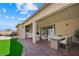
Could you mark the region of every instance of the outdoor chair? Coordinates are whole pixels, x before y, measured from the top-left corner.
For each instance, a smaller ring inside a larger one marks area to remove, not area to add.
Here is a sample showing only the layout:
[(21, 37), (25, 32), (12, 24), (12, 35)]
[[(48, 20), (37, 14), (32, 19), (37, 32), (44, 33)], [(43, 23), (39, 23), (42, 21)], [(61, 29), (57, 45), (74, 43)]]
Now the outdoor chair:
[(59, 41), (59, 44), (65, 45), (66, 51), (69, 51), (67, 50), (71, 47), (71, 43), (72, 37), (71, 36), (69, 37), (65, 36), (65, 38), (63, 40)]

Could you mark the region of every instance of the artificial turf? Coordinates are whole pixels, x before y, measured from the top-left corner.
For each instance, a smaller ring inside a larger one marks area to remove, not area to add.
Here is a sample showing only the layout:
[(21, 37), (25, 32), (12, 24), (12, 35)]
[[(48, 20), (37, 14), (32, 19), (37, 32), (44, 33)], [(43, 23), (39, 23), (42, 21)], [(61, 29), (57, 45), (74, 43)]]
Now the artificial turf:
[(10, 41), (10, 53), (6, 56), (21, 56), (22, 54), (23, 49), (23, 45), (18, 42), (16, 38), (12, 38)]
[(0, 40), (0, 56), (4, 56), (8, 54), (9, 54), (10, 50), (10, 39), (6, 39), (8, 40)]

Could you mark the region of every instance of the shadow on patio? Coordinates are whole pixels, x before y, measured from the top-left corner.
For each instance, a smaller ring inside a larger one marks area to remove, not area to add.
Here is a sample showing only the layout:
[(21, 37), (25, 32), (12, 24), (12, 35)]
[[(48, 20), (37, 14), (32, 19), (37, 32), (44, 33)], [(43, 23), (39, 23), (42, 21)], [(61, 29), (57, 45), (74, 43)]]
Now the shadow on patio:
[(72, 43), (72, 46), (67, 53), (66, 51), (65, 51), (61, 49), (57, 50), (50, 48), (50, 42), (46, 41), (47, 40), (42, 40), (38, 42), (35, 44), (32, 43), (32, 39), (25, 39), (27, 40), (21, 39), (23, 40), (19, 40), (24, 46), (24, 55), (27, 56), (79, 56), (79, 45), (74, 43), (73, 45)]

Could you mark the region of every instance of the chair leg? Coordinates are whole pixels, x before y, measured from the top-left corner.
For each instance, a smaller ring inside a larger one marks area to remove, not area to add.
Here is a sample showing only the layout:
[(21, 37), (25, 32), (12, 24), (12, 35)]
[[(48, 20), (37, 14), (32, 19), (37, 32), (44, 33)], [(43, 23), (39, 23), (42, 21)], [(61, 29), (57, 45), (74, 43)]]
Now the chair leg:
[(71, 48), (71, 42), (69, 45), (69, 48)]
[(58, 41), (58, 49), (60, 49), (60, 45)]
[[(67, 43), (65, 46), (66, 49), (64, 49), (62, 50), (68, 51), (68, 48), (69, 50)], [(60, 43), (59, 46), (60, 48)]]
[(66, 51), (68, 51), (68, 47), (66, 43)]

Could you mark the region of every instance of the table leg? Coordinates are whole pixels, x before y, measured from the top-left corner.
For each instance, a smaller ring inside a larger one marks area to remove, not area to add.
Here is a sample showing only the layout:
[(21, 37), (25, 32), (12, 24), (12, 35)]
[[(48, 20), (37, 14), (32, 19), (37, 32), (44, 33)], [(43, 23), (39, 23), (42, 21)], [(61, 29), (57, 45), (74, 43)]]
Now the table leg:
[(51, 40), (51, 48), (53, 48), (57, 50), (58, 48), (58, 41), (56, 40)]

